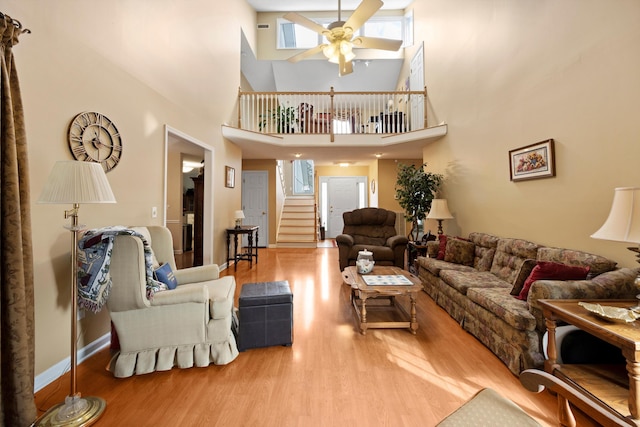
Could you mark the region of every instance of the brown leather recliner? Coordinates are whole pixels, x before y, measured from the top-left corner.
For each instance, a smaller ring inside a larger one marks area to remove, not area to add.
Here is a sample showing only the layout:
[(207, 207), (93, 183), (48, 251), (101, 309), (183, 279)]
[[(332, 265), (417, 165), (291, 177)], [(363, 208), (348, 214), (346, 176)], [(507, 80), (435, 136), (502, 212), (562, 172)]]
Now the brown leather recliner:
[(339, 251), (340, 270), (344, 270), (347, 266), (354, 265), (357, 259), (358, 252), (366, 249), (372, 252), (376, 266), (393, 266), (404, 268), (405, 251), (408, 243), (407, 237), (397, 234), (395, 227), (396, 217), (395, 212), (380, 208), (363, 208), (343, 213), (344, 225), (343, 234), (337, 236), (336, 241)]

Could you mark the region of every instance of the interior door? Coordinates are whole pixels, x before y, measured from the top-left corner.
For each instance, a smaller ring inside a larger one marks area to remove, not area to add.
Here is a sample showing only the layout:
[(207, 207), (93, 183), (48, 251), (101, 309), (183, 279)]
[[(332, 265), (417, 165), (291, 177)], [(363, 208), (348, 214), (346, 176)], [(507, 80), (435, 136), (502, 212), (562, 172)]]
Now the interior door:
[(342, 233), (344, 225), (342, 216), (344, 212), (353, 210), (364, 206), (363, 199), (361, 194), (366, 184), (366, 177), (329, 177), (327, 180), (328, 186), (327, 190), (328, 218), (326, 234), (328, 238), (333, 238)]
[[(269, 231), (268, 226), (269, 222), (268, 209), (268, 184), (269, 180), (268, 171), (242, 171), (242, 207), (245, 217), (242, 224), (249, 225), (258, 225), (259, 247), (267, 247), (269, 240)], [(243, 234), (243, 239), (242, 246), (248, 246), (247, 236)]]
[[(423, 91), (425, 86), (424, 77), (424, 58), (423, 43), (418, 49), (411, 61), (410, 80), (410, 91)], [(411, 104), (410, 130), (419, 130), (423, 129), (425, 125), (424, 118), (424, 114), (426, 106), (424, 96), (416, 96), (412, 95)]]

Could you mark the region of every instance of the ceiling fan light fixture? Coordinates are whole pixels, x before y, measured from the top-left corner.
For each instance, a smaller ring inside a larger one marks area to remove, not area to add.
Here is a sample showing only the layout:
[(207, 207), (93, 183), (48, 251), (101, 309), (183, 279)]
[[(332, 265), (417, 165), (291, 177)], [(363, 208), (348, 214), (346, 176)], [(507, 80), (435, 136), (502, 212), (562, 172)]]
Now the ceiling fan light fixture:
[(332, 44), (329, 44), (323, 48), (323, 54), (328, 58), (330, 62), (334, 62), (331, 60), (334, 59), (337, 63), (338, 59), (338, 50), (335, 45), (335, 43), (330, 43)]
[(345, 62), (349, 62), (355, 58), (355, 54), (353, 52), (349, 52), (346, 54), (344, 54)]
[(340, 52), (344, 55), (346, 56), (352, 53), (353, 44), (349, 41), (347, 40), (343, 40), (341, 41), (340, 42)]

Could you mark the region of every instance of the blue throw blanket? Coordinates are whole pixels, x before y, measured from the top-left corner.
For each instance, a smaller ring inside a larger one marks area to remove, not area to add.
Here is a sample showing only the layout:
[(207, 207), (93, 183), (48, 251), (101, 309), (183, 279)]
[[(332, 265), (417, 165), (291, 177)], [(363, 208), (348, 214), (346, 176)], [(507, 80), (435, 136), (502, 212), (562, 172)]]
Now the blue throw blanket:
[(78, 305), (95, 313), (101, 310), (108, 299), (112, 282), (109, 272), (114, 237), (118, 235), (130, 235), (138, 237), (142, 240), (144, 249), (146, 277), (146, 285), (147, 297), (151, 299), (154, 293), (164, 288), (163, 284), (153, 279), (152, 250), (144, 236), (131, 229), (121, 226), (110, 226), (102, 228), (87, 230), (78, 242)]

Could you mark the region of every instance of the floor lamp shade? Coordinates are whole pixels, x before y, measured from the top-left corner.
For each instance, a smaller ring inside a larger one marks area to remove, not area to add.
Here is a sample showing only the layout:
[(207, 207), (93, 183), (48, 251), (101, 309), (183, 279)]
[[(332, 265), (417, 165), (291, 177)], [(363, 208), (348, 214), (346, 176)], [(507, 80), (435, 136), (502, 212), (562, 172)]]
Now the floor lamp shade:
[(38, 427), (47, 426), (88, 426), (96, 422), (102, 414), (106, 406), (106, 402), (98, 397), (82, 397), (76, 390), (77, 344), (77, 305), (78, 301), (77, 288), (77, 267), (78, 233), (82, 228), (78, 223), (78, 213), (80, 204), (91, 203), (115, 203), (116, 201), (103, 168), (99, 163), (75, 161), (59, 161), (54, 166), (44, 187), (38, 203), (59, 204), (71, 204), (72, 208), (65, 211), (65, 217), (70, 219), (70, 225), (65, 227), (72, 232), (71, 259), (71, 330), (70, 371), (70, 392), (64, 402), (54, 406), (39, 418), (34, 425)]
[(609, 215), (604, 224), (591, 237), (593, 238), (616, 241), (634, 243), (640, 243), (640, 188), (626, 187), (615, 188), (614, 198)]
[(116, 201), (102, 166), (98, 163), (91, 162), (71, 161), (59, 161), (54, 166), (44, 187), (38, 203), (63, 204), (108, 203), (115, 203)]

